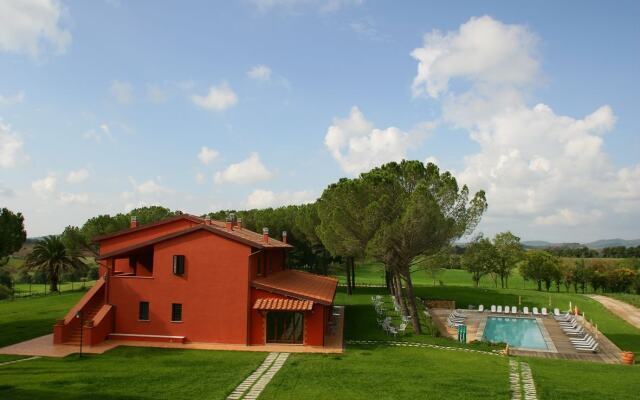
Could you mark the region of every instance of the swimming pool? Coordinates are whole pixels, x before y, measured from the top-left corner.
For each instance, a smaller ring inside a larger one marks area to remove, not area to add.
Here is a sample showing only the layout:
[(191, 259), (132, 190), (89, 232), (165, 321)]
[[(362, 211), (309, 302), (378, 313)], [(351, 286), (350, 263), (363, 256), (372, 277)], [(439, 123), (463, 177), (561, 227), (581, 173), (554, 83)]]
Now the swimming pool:
[(535, 319), (529, 318), (493, 317), (488, 317), (484, 328), (483, 339), (496, 343), (501, 342), (508, 343), (511, 347), (528, 349), (545, 350), (549, 350), (545, 341), (538, 323)]

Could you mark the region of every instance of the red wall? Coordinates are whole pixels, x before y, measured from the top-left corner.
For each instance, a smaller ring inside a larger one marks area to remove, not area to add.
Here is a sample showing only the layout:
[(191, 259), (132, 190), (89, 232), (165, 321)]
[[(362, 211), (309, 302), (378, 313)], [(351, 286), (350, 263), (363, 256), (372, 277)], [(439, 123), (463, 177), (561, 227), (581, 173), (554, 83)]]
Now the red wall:
[[(115, 333), (186, 336), (187, 341), (244, 344), (248, 343), (247, 336), (249, 285), (248, 257), (251, 251), (250, 247), (204, 231), (199, 231), (155, 245), (153, 277), (110, 277), (109, 302), (115, 306)], [(185, 274), (181, 276), (172, 275), (173, 255), (185, 255)], [(149, 321), (138, 321), (138, 308), (140, 300), (150, 302)], [(177, 323), (171, 322), (171, 303), (182, 303), (183, 322)]]

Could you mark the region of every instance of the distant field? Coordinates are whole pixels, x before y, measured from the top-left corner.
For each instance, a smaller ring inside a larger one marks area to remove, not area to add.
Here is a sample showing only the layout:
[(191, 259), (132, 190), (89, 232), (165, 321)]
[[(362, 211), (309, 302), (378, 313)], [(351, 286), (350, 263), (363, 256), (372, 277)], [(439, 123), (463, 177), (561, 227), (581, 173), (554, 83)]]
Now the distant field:
[[(435, 279), (422, 269), (415, 268), (412, 277), (415, 285), (430, 286), (439, 286), (441, 281), (444, 285), (455, 286), (474, 286), (471, 276), (466, 270), (458, 269), (442, 269)], [(379, 263), (371, 262), (356, 264), (356, 284), (384, 284), (384, 267)], [(533, 281), (525, 281), (520, 274), (518, 269), (514, 268), (511, 275), (508, 280), (508, 288), (533, 289), (537, 289), (537, 284)], [(495, 284), (490, 275), (485, 275), (480, 279), (479, 287), (486, 288), (496, 288)], [(342, 283), (346, 283), (345, 272), (338, 270), (332, 272)], [(599, 260), (613, 264), (622, 259), (602, 259), (589, 259), (592, 260)], [(576, 259), (568, 258), (562, 258), (568, 262), (575, 262)], [(560, 286), (561, 293), (566, 290), (563, 284)], [(498, 277), (497, 283), (500, 288), (500, 281)], [(556, 290), (554, 285), (551, 290)], [(574, 288), (569, 288), (572, 293)]]
[[(43, 294), (46, 292), (48, 295), (50, 292), (49, 284), (43, 284), (41, 283), (37, 284), (19, 283), (15, 285), (15, 290), (17, 296), (28, 294), (30, 293), (35, 294)], [(89, 288), (95, 284), (95, 281), (89, 281), (85, 282), (66, 282), (58, 284), (60, 292), (66, 292), (83, 288), (81, 287)]]

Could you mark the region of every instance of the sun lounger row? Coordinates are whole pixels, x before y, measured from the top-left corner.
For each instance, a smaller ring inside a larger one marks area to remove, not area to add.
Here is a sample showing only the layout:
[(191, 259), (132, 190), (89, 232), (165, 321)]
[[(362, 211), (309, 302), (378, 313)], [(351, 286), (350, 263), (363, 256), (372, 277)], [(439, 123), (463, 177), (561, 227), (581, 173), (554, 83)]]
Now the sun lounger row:
[(597, 352), (599, 348), (599, 344), (597, 342), (583, 327), (575, 316), (567, 312), (566, 314), (553, 316), (570, 340), (575, 349), (580, 352)]
[[(536, 316), (540, 315), (545, 316), (550, 315), (546, 307), (542, 307), (540, 311), (537, 307), (533, 307), (530, 313), (529, 308), (530, 307), (524, 306), (520, 312), (516, 306), (507, 306), (497, 305), (492, 305), (489, 311), (493, 313), (508, 314), (517, 314), (532, 315)], [(553, 312), (556, 316), (561, 315), (559, 309), (555, 308)], [(483, 312), (485, 311), (484, 306), (479, 304), (478, 311)]]

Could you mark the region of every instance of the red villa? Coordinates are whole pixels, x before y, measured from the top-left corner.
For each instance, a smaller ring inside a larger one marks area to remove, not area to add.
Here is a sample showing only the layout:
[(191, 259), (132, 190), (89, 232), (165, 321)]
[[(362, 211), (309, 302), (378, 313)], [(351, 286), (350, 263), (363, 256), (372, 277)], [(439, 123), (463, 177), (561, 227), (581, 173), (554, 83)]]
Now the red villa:
[(138, 226), (134, 216), (129, 229), (95, 239), (100, 246), (100, 279), (54, 328), (54, 344), (79, 343), (81, 332), (84, 345), (94, 345), (108, 339), (179, 342), (201, 342), (244, 345), (263, 345), (271, 343), (283, 343), (325, 347), (325, 337), (328, 333), (337, 279), (285, 268), (286, 253), (292, 246), (287, 244), (284, 232), (282, 242), (269, 237), (266, 227), (260, 235), (242, 227), (240, 220), (223, 222), (182, 214), (159, 222)]

